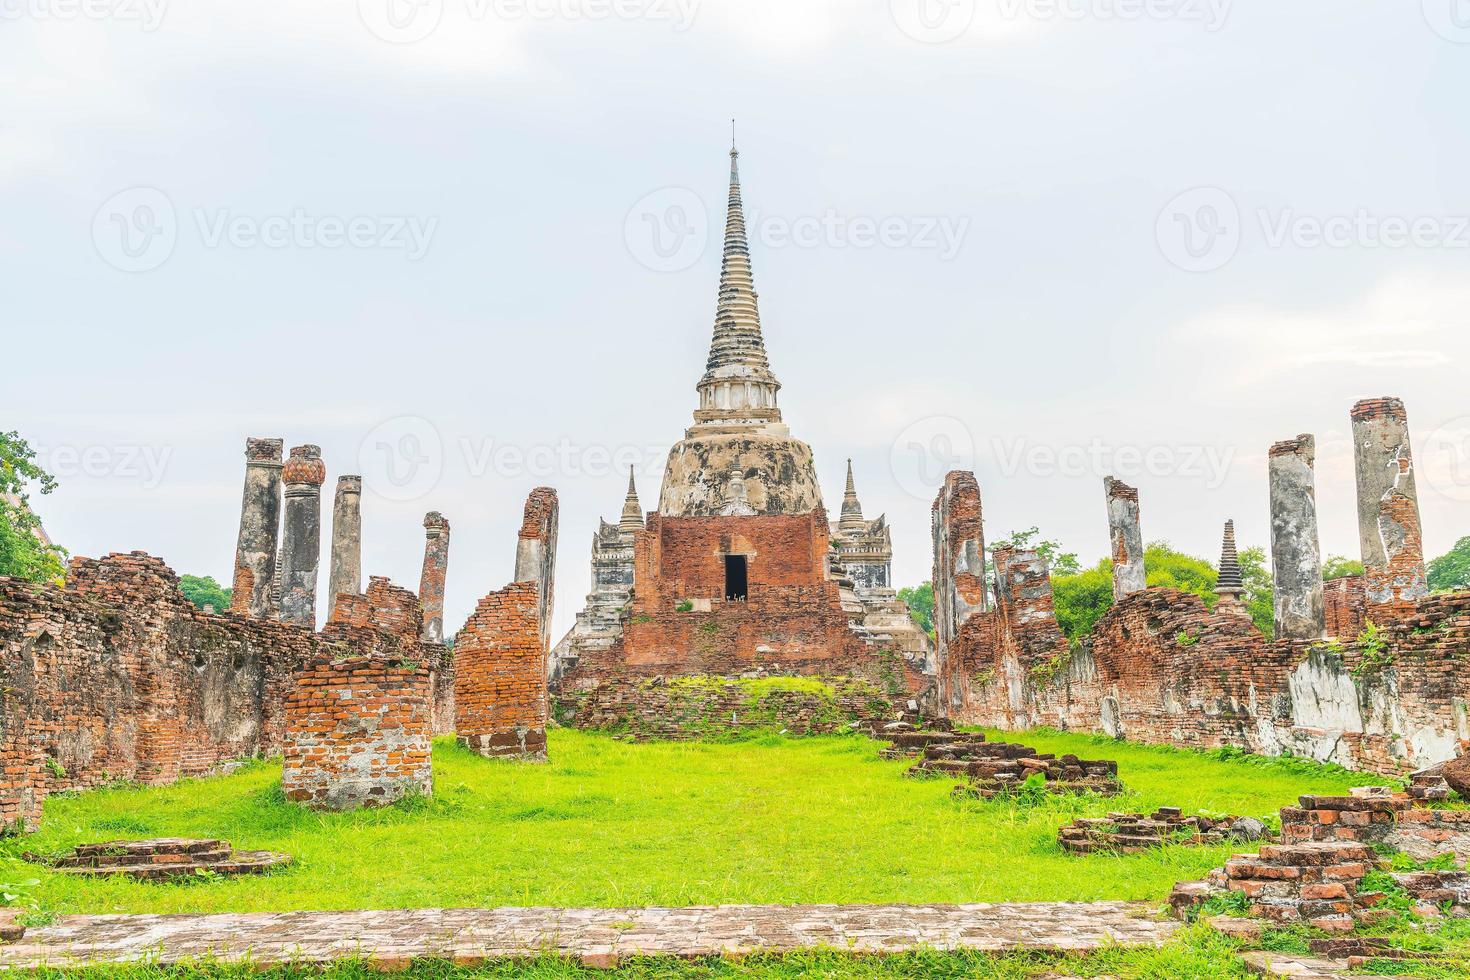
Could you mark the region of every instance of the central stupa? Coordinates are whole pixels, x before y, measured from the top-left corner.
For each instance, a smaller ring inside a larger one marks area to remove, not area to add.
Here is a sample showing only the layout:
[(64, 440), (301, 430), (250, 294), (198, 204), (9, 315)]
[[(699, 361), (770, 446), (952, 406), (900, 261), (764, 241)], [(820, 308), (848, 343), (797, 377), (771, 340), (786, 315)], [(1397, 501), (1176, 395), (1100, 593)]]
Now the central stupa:
[(772, 515), (808, 514), (823, 506), (810, 447), (791, 437), (777, 404), (780, 384), (771, 370), (764, 345), (741, 198), (737, 150), (732, 145), (727, 218), (715, 321), (706, 370), (697, 386), (699, 406), (694, 413), (695, 423), (671, 449), (662, 485), (659, 513), (667, 517)]

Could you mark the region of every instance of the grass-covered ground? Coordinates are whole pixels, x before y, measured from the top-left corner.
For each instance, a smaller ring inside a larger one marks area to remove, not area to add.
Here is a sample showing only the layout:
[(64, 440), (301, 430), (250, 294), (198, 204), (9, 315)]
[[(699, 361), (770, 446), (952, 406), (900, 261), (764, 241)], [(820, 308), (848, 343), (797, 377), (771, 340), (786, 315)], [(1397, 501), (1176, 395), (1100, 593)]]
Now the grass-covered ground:
[[(904, 778), (908, 763), (878, 760), (876, 742), (855, 736), (725, 743), (631, 743), (560, 728), (551, 732), (550, 765), (527, 765), (481, 759), (442, 739), (435, 747), (435, 796), (386, 809), (334, 815), (311, 812), (281, 799), (279, 762), (255, 762), (234, 774), (155, 788), (119, 787), (48, 799), (41, 832), (0, 844), (0, 884), (45, 912), (155, 912), (526, 905), (598, 906), (832, 902), (837, 903), (1162, 899), (1177, 880), (1197, 878), (1222, 863), (1232, 847), (1176, 848), (1128, 857), (1065, 855), (1054, 843), (1059, 825), (1077, 816), (1172, 805), (1191, 811), (1268, 816), (1303, 793), (1341, 793), (1372, 778), (1291, 761), (1222, 760), (1195, 753), (1047, 732), (1004, 735), (1046, 751), (1116, 759), (1131, 795), (1027, 807), (1004, 801), (958, 803), (948, 796), (953, 781)], [(64, 877), (17, 859), (22, 850), (56, 854), (78, 843), (155, 836), (221, 837), (244, 849), (282, 850), (297, 858), (293, 868), (268, 876), (169, 884)]]

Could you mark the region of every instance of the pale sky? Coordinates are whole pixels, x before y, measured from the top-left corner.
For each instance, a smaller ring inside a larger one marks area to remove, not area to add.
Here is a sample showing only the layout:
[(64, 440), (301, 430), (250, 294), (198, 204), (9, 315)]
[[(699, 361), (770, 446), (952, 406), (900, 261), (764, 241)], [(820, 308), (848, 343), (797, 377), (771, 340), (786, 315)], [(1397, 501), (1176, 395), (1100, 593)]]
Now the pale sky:
[(480, 596), (508, 581), (522, 500), (534, 485), (556, 486), (563, 503), (555, 606), (558, 636), (583, 602), (597, 517), (617, 518), (626, 477), (616, 462), (636, 460), (645, 507), (655, 505), (664, 452), (689, 423), (713, 319), (731, 117), (737, 117), (745, 201), (767, 344), (787, 424), (812, 446), (832, 513), (850, 455), (867, 516), (889, 515), (899, 585), (929, 577), (929, 502), (948, 462), (978, 471), (990, 539), (1035, 524), (1092, 563), (1107, 550), (1102, 478), (1111, 472), (1141, 488), (1144, 535), (1214, 559), (1224, 519), (1235, 518), (1242, 546), (1268, 543), (1265, 451), (1274, 440), (1315, 432), (1324, 551), (1357, 555), (1347, 411), (1357, 397), (1400, 395), (1410, 411), (1429, 554), (1470, 532), (1470, 180), (1470, 3), (1459, 0), (579, 0), (0, 0), (0, 270), (5, 334), (0, 429), (19, 429), (62, 483), (37, 505), (51, 534), (77, 555), (146, 549), (182, 572), (230, 578), (247, 435), (323, 446), (327, 509), (337, 474), (364, 473), (364, 571), (417, 588), (426, 509), (453, 522), (446, 629), (457, 629)]

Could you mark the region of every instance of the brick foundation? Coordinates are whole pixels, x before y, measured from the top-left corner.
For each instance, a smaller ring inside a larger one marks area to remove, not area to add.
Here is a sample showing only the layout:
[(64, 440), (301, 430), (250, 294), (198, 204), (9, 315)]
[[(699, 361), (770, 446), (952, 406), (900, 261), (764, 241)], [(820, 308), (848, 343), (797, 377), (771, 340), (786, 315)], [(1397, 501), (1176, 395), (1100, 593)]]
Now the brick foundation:
[(386, 805), (410, 794), (431, 794), (432, 688), (428, 666), (400, 656), (378, 654), (335, 659), (330, 653), (316, 657), (296, 676), (295, 687), (285, 704), (286, 732), (282, 786), (287, 799), (320, 808), (337, 810)]

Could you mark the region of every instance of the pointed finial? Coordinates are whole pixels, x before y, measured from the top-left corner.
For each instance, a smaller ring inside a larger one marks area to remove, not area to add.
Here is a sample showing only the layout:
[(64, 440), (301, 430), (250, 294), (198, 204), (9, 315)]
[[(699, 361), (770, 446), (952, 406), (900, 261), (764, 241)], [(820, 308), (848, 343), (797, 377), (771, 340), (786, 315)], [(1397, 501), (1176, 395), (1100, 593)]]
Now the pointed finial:
[(628, 487), (619, 522), (619, 530), (625, 532), (634, 532), (644, 527), (643, 515), (635, 484), (634, 467), (630, 465)]
[(1242, 571), (1237, 550), (1233, 520), (1228, 520), (1225, 524), (1217, 585), (1215, 592), (1220, 596), (1221, 606), (1229, 608), (1240, 605), (1240, 597), (1244, 592)]
[(839, 528), (844, 531), (859, 531), (865, 528), (866, 524), (863, 518), (861, 506), (856, 493), (852, 464), (850, 457), (847, 462), (847, 470), (845, 491), (840, 513)]
[(732, 133), (731, 152), (732, 155), (738, 155), (738, 150), (736, 146), (736, 121), (733, 117), (731, 120), (731, 135)]

